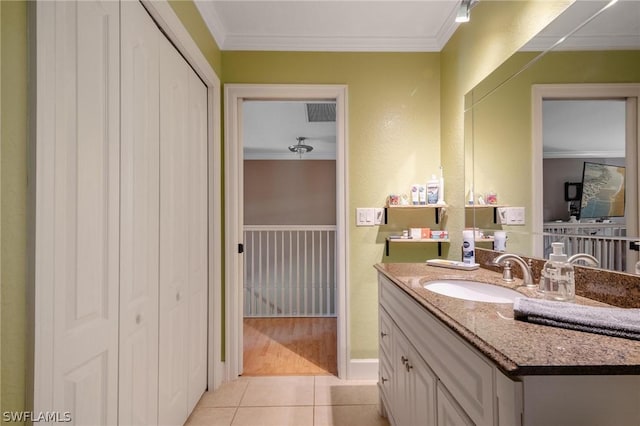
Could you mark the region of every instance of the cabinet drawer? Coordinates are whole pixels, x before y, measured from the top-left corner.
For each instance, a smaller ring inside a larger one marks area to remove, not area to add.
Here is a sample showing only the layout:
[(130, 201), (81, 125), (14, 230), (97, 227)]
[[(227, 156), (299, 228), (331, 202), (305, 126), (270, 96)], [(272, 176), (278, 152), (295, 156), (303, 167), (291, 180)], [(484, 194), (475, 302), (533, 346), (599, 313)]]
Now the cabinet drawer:
[(393, 337), (393, 323), (388, 313), (384, 309), (383, 307), (379, 306), (379, 346), (381, 351), (390, 359), (392, 358), (392, 344), (391, 344)]
[(493, 425), (494, 410), (493, 397), (493, 366), (471, 347), (424, 308), (385, 277), (379, 274), (380, 296), (380, 304), (411, 342), (454, 398), (477, 425)]

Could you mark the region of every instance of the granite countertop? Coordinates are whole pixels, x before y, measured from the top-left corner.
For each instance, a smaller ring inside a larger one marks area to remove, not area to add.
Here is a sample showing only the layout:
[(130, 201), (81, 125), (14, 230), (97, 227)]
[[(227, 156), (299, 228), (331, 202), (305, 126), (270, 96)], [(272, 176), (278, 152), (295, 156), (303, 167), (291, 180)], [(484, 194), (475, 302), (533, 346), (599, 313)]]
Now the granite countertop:
[[(513, 305), (469, 301), (442, 295), (423, 289), (421, 282), (438, 279), (465, 279), (496, 284), (515, 289), (530, 297), (535, 297), (535, 292), (522, 286), (522, 279), (517, 279), (512, 284), (501, 281), (501, 274), (482, 268), (472, 271), (459, 270), (428, 266), (420, 263), (375, 264), (375, 268), (439, 319), (453, 331), (495, 363), (500, 370), (512, 377), (531, 375), (593, 375), (640, 374), (640, 341), (613, 337), (529, 323), (514, 320)], [(575, 303), (596, 306), (609, 306), (601, 302), (577, 296)]]

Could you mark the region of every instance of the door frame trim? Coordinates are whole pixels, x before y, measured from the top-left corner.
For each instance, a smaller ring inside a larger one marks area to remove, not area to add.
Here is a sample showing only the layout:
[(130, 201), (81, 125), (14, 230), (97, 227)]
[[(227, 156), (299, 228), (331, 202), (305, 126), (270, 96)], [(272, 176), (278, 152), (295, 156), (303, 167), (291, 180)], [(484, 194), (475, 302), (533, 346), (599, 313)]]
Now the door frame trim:
[(348, 375), (349, 328), (347, 279), (348, 275), (348, 234), (347, 229), (348, 219), (347, 210), (348, 190), (347, 157), (348, 153), (347, 138), (347, 85), (299, 85), (277, 84), (225, 84), (224, 132), (225, 159), (225, 290), (226, 374), (228, 380), (232, 380), (242, 373), (243, 338), (242, 333), (243, 308), (242, 301), (242, 258), (237, 249), (237, 244), (242, 243), (243, 207), (239, 195), (243, 194), (243, 156), (241, 120), (241, 107), (243, 99), (262, 100), (336, 100), (336, 223), (337, 339), (337, 362), (338, 376), (345, 379)]
[[(638, 105), (640, 101), (640, 83), (586, 83), (584, 84), (536, 84), (532, 86), (532, 176), (533, 188), (543, 188), (543, 140), (542, 103), (543, 99), (635, 99), (635, 111), (627, 112), (626, 147), (626, 165), (628, 170), (637, 170), (640, 163), (640, 109)], [(534, 256), (542, 257), (544, 249), (543, 236), (542, 231), (535, 235), (535, 229), (543, 229), (543, 199), (541, 191), (532, 191), (532, 230), (534, 230), (533, 247)], [(626, 186), (629, 194), (636, 195), (627, 201), (627, 211), (638, 212), (640, 199), (640, 173), (635, 180), (626, 178)], [(638, 235), (640, 224), (637, 220), (626, 223), (628, 236)], [(632, 269), (638, 256), (632, 252), (627, 260), (627, 267)]]

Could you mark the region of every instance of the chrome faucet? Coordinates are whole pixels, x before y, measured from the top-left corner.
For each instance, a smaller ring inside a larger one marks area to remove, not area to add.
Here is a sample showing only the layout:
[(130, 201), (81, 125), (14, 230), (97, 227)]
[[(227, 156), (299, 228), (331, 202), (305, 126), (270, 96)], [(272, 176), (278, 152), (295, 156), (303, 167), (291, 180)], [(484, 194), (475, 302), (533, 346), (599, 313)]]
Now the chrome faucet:
[(514, 254), (508, 253), (504, 253), (494, 258), (493, 263), (498, 265), (503, 266), (502, 263), (506, 261), (512, 261), (519, 265), (522, 271), (523, 277), (523, 284), (528, 287), (532, 288), (537, 287), (533, 282), (532, 273), (531, 269), (527, 263), (519, 256)]
[(599, 262), (594, 256), (584, 253), (578, 253), (569, 257), (567, 261), (570, 263), (575, 264), (579, 261), (584, 261), (587, 266), (599, 267)]

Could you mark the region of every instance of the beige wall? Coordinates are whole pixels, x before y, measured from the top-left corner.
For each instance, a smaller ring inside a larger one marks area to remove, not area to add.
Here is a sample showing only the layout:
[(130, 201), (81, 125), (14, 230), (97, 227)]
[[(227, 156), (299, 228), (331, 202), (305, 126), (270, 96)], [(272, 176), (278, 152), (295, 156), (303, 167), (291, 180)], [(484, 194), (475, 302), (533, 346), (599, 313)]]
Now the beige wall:
[(334, 160), (244, 160), (244, 225), (336, 225), (336, 169)]

